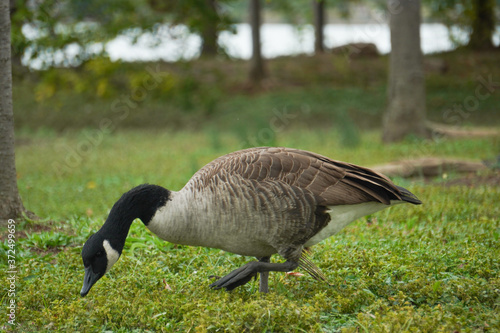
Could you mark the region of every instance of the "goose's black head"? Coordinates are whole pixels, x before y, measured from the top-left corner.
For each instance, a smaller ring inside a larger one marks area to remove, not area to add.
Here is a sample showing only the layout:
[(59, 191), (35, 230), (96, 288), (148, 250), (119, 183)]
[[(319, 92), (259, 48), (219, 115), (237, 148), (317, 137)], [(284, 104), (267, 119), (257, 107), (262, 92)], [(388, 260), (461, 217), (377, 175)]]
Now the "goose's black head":
[(121, 250), (114, 249), (110, 241), (104, 238), (100, 233), (96, 233), (89, 238), (83, 247), (82, 254), (83, 263), (85, 268), (84, 282), (80, 293), (82, 297), (87, 295), (92, 286), (115, 264), (121, 254)]
[(81, 296), (86, 296), (93, 285), (116, 263), (120, 256), (131, 224), (138, 217), (146, 226), (160, 207), (164, 206), (168, 199), (170, 192), (159, 186), (146, 184), (138, 186), (123, 194), (121, 198), (114, 204), (106, 221), (100, 230), (89, 238), (82, 248), (82, 258), (85, 270), (84, 281), (83, 286), (80, 292)]

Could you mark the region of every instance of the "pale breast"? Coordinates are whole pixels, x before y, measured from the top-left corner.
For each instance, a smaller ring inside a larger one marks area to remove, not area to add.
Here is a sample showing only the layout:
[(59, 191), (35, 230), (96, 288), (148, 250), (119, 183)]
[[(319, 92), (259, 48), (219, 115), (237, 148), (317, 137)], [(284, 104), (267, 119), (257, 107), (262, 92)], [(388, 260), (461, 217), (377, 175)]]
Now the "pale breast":
[(391, 205), (388, 205), (377, 202), (370, 202), (354, 205), (332, 206), (328, 207), (328, 214), (330, 215), (331, 219), (328, 225), (310, 239), (305, 245), (306, 247), (314, 245), (336, 234), (349, 224), (354, 221), (364, 216), (372, 214), (396, 204), (403, 203), (400, 201), (391, 201)]

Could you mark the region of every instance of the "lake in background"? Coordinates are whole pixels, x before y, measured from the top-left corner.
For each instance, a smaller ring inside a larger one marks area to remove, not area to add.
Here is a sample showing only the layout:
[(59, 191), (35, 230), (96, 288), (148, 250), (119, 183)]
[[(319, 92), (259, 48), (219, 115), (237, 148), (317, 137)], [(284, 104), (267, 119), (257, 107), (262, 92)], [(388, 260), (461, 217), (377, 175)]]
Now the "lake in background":
[[(167, 61), (188, 60), (198, 57), (201, 43), (201, 38), (197, 35), (189, 33), (188, 29), (184, 26), (169, 27), (165, 26), (154, 37), (151, 33), (142, 34), (134, 45), (134, 37), (122, 35), (107, 43), (105, 49), (112, 60), (137, 61), (149, 61), (162, 60)], [(280, 24), (268, 23), (261, 26), (262, 50), (264, 57), (269, 58), (301, 54), (313, 54), (314, 48), (314, 29), (310, 24), (299, 27), (288, 24)], [(324, 31), (326, 48), (344, 45), (348, 43), (363, 42), (372, 43), (376, 45), (380, 53), (385, 54), (390, 52), (390, 32), (387, 23), (372, 23), (368, 24), (326, 24)], [(249, 59), (251, 55), (251, 30), (249, 24), (236, 24), (236, 33), (222, 32), (219, 37), (219, 43), (231, 58)], [(423, 23), (421, 27), (421, 46), (424, 54), (453, 50), (456, 46), (450, 41), (448, 29), (442, 24), (436, 23)], [(69, 45), (64, 52), (59, 51), (52, 55), (55, 64), (72, 64), (71, 59), (81, 51), (77, 45)], [(466, 33), (457, 29), (454, 33), (455, 38), (464, 43), (468, 38)], [(497, 27), (494, 37), (495, 46), (500, 43), (500, 27)], [(41, 61), (34, 60), (28, 61), (31, 68), (41, 68)], [(96, 43), (96, 50), (102, 47)]]
[[(178, 27), (160, 32), (160, 43), (153, 47), (154, 39), (149, 33), (142, 36), (136, 45), (132, 45), (132, 38), (121, 36), (107, 44), (106, 49), (112, 60), (120, 59), (129, 61), (140, 60), (156, 60), (175, 61), (181, 59), (191, 59), (198, 56), (201, 43), (201, 39), (196, 35), (188, 33), (186, 27)], [(314, 50), (314, 29), (310, 24), (299, 28), (289, 24), (263, 24), (261, 29), (263, 55), (267, 58), (298, 54), (312, 54)], [(329, 24), (325, 26), (325, 47), (330, 48), (354, 42), (368, 42), (376, 45), (380, 53), (384, 54), (390, 52), (390, 34), (388, 24)], [(219, 38), (219, 44), (223, 46), (231, 57), (245, 59), (251, 58), (251, 30), (249, 24), (237, 24), (235, 35), (224, 31)], [(450, 40), (448, 30), (443, 24), (435, 23), (426, 23), (421, 25), (421, 44), (424, 54), (453, 50), (455, 46)], [(467, 34), (457, 30), (455, 33), (463, 43), (467, 41)], [(494, 37), (494, 41), (497, 46), (500, 41), (500, 28), (498, 28)]]

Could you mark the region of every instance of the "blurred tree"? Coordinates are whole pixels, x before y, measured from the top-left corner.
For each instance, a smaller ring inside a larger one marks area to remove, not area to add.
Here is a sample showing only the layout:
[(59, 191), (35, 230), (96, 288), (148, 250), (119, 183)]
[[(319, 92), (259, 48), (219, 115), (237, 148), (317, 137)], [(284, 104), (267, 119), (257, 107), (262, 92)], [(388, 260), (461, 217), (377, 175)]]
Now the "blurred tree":
[(155, 0), (148, 0), (148, 2), (155, 11), (165, 13), (171, 25), (185, 24), (191, 32), (196, 33), (202, 38), (201, 56), (214, 56), (225, 51), (218, 46), (218, 36), (221, 31), (229, 31), (234, 32), (233, 21), (228, 12), (223, 8), (236, 0), (171, 0), (167, 1)]
[(432, 17), (444, 23), (448, 28), (450, 32), (450, 36), (453, 41), (458, 42), (454, 35), (452, 28), (458, 26), (469, 32), (469, 41), (467, 46), (472, 49), (480, 50), (483, 49), (488, 49), (493, 47), (492, 38), (495, 28), (495, 8), (500, 2), (496, 0), (425, 0), (425, 3)]
[[(76, 56), (72, 55), (60, 62), (64, 65), (77, 65), (95, 56), (105, 52), (103, 44), (121, 34), (125, 34), (137, 40), (144, 32), (151, 32), (153, 37), (161, 38), (161, 28), (163, 23), (174, 25), (184, 24), (191, 32), (199, 34), (203, 40), (201, 52), (204, 55), (213, 55), (220, 51), (217, 44), (217, 37), (221, 30), (233, 30), (232, 21), (223, 6), (236, 0), (173, 0), (169, 1), (151, 0), (39, 0), (37, 1), (17, 1), (12, 6), (11, 14), (13, 31), (12, 32), (13, 56), (19, 64), (22, 56), (28, 54), (31, 59), (37, 59), (43, 62), (43, 67), (54, 66), (54, 54), (71, 46), (80, 48)], [(64, 56), (65, 52), (59, 52), (59, 56)]]
[(217, 8), (217, 0), (206, 0), (207, 5), (206, 18), (204, 26), (201, 32), (202, 43), (201, 56), (214, 56), (217, 54), (218, 46), (217, 39), (218, 41), (218, 22), (219, 16)]
[(0, 224), (5, 224), (8, 219), (14, 219), (23, 215), (23, 213), (27, 213), (19, 194), (17, 184), (17, 176), (15, 164), (14, 133), (14, 122), (12, 100), (12, 83), (11, 60), (11, 37), (10, 4), (10, 0), (0, 0), (0, 157), (1, 161), (0, 166)]
[(388, 142), (393, 142), (401, 140), (406, 136), (412, 134), (419, 136), (426, 136), (427, 132), (425, 122), (426, 118), (425, 97), (425, 85), (423, 69), (423, 58), (420, 45), (420, 0), (388, 0), (388, 9), (390, 22), (391, 44), (388, 93), (388, 108), (384, 117), (383, 126), (383, 141)]
[(314, 45), (315, 53), (324, 53), (324, 35), (325, 13), (325, 0), (313, 0), (314, 27), (315, 31), (315, 43)]
[(483, 49), (490, 49), (494, 47), (492, 40), (494, 29), (495, 31), (495, 17), (494, 13), (495, 7), (495, 0), (473, 0), (472, 7), (473, 8), (472, 15), (472, 31), (468, 45), (468, 47), (478, 50)]
[[(13, 55), (15, 59), (19, 59), (23, 56), (40, 61), (43, 67), (49, 67), (55, 65), (55, 54), (62, 58), (59, 62), (63, 65), (76, 65), (104, 52), (103, 44), (122, 33), (126, 33), (137, 38), (144, 31), (154, 31), (158, 23), (164, 18), (151, 9), (145, 0), (70, 0), (66, 1), (52, 0), (40, 0), (38, 1), (16, 1), (12, 14), (12, 33)], [(78, 47), (78, 52), (70, 57), (66, 57), (65, 51), (70, 47)]]
[(261, 81), (266, 76), (266, 72), (264, 67), (264, 63), (261, 50), (261, 37), (260, 33), (261, 23), (261, 5), (260, 0), (250, 0), (250, 9), (249, 13), (250, 17), (250, 23), (252, 31), (252, 56), (250, 62), (250, 70), (249, 77), (251, 82), (257, 83)]
[[(324, 27), (326, 22), (327, 7), (336, 11), (336, 14), (345, 19), (349, 18), (351, 14), (352, 6), (361, 4), (362, 0), (355, 0), (351, 1), (341, 0), (295, 0), (281, 1), (267, 1), (265, 5), (269, 4), (269, 8), (275, 12), (283, 14), (286, 21), (293, 25), (298, 26), (312, 22), (315, 37), (314, 44), (315, 53), (322, 53), (325, 51), (324, 34)], [(311, 11), (304, 11), (304, 9), (309, 3), (311, 4)]]

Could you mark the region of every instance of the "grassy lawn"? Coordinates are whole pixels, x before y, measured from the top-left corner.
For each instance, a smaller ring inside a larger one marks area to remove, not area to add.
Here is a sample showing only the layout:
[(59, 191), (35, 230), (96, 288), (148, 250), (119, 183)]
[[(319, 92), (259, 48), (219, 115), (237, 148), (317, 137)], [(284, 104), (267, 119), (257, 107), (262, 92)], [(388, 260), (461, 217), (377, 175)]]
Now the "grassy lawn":
[[(140, 183), (156, 183), (178, 191), (195, 171), (214, 158), (257, 141), (311, 150), (337, 159), (368, 166), (403, 158), (433, 155), (479, 159), (495, 159), (500, 147), (500, 139), (441, 140), (430, 142), (409, 139), (405, 142), (388, 146), (381, 144), (379, 131), (368, 131), (358, 135), (358, 145), (347, 146), (341, 131), (325, 128), (314, 130), (293, 123), (279, 128), (265, 121), (260, 128), (241, 133), (208, 129), (198, 131), (146, 130), (109, 132), (93, 129), (56, 134), (51, 131), (19, 131), (17, 150), (18, 183), (25, 205), (45, 220), (41, 223), (17, 221), (16, 259), (18, 268), (16, 290), (18, 332), (60, 331), (77, 332), (205, 332), (321, 332), (500, 332), (500, 187), (478, 183), (474, 186), (447, 186), (447, 179), (459, 176), (451, 174), (431, 181), (396, 179), (396, 183), (407, 187), (425, 203), (420, 206), (398, 206), (356, 221), (337, 235), (314, 247), (312, 257), (328, 278), (332, 286), (317, 282), (308, 276), (292, 276), (281, 273), (270, 273), (270, 294), (258, 294), (258, 282), (254, 281), (229, 293), (209, 289), (210, 275), (223, 275), (252, 259), (212, 249), (177, 246), (158, 240), (137, 220), (132, 226), (122, 257), (109, 273), (96, 284), (87, 297), (79, 297), (83, 274), (80, 252), (84, 241), (101, 226), (110, 208), (123, 192)], [(2, 288), (2, 307), (4, 312), (10, 299)], [(2, 263), (6, 257), (6, 238), (2, 237)]]
[[(209, 127), (217, 131), (230, 129), (240, 135), (256, 132), (275, 118), (281, 121), (277, 126), (299, 124), (307, 124), (313, 128), (333, 128), (348, 137), (357, 130), (379, 129), (387, 101), (386, 93), (388, 62), (387, 56), (349, 59), (341, 55), (326, 54), (313, 57), (305, 56), (277, 58), (266, 62), (270, 73), (260, 88), (250, 87), (246, 82), (248, 62), (239, 61), (203, 60), (186, 63), (113, 63), (100, 59), (93, 60), (76, 69), (52, 69), (42, 76), (35, 72), (14, 80), (14, 98), (15, 122), (18, 129), (32, 129), (48, 128), (58, 132), (86, 127), (95, 128), (101, 126), (102, 119), (111, 119), (113, 127), (133, 129), (139, 128), (169, 130), (185, 129), (203, 130)], [(499, 52), (476, 53), (459, 51), (426, 57), (426, 62), (439, 62), (446, 68), (445, 72), (426, 67), (427, 115), (430, 120), (449, 125), (499, 126), (500, 80)]]

